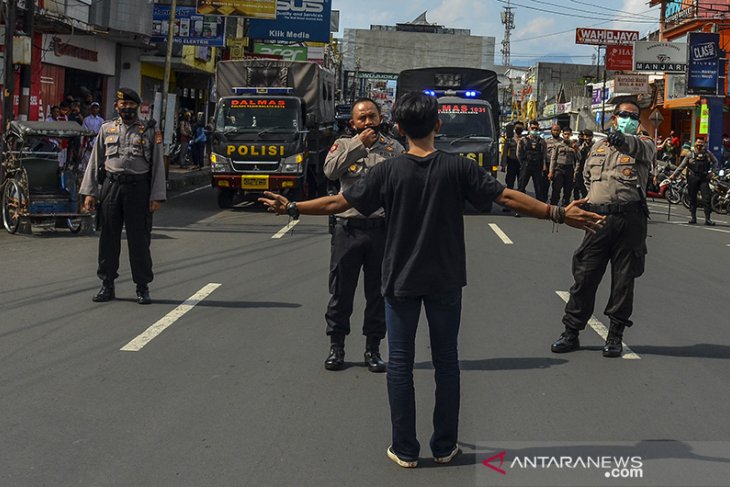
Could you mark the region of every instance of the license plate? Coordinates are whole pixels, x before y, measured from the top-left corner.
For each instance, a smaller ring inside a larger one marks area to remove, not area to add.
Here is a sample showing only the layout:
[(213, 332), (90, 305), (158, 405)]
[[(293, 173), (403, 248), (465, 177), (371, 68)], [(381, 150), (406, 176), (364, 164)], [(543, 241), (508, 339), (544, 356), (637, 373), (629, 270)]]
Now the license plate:
[(267, 175), (255, 176), (242, 176), (241, 183), (241, 189), (260, 190), (269, 190), (269, 176)]

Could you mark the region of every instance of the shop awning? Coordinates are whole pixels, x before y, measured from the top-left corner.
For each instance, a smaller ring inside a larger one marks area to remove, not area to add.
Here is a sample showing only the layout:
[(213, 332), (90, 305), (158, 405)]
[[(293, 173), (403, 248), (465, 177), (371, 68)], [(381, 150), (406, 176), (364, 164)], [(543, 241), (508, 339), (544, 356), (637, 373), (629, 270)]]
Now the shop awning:
[[(193, 73), (210, 75), (211, 74), (203, 70), (197, 69), (189, 65), (184, 63), (182, 57), (173, 57), (171, 61), (171, 69), (179, 73)], [(140, 57), (140, 62), (147, 63), (163, 67), (165, 66), (165, 58), (161, 56), (150, 56), (146, 55)]]
[(682, 98), (674, 99), (665, 99), (663, 106), (666, 109), (685, 109), (694, 108), (700, 101), (700, 96), (691, 96)]

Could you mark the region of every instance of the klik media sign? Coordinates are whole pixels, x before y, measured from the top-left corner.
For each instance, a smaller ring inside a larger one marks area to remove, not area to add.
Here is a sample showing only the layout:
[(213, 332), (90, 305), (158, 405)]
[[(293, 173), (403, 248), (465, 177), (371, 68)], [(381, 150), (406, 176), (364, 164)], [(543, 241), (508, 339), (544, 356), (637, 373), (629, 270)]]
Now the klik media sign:
[(633, 31), (615, 30), (584, 28), (577, 28), (575, 44), (602, 45), (629, 45), (639, 39), (639, 31)]

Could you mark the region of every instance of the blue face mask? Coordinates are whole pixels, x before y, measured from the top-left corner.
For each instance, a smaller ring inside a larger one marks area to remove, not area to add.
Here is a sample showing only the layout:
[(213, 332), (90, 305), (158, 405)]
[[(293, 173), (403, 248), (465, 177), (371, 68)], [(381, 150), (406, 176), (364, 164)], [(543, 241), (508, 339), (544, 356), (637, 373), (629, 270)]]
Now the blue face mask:
[(634, 135), (636, 134), (639, 126), (639, 120), (634, 120), (628, 117), (617, 117), (617, 130), (625, 134)]

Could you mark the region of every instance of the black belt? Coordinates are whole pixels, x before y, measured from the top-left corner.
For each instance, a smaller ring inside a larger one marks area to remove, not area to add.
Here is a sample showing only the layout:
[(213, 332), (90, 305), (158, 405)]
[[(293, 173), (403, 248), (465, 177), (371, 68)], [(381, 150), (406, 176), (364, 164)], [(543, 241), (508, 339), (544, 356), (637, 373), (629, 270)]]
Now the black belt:
[(136, 174), (114, 173), (107, 173), (107, 176), (111, 182), (122, 184), (128, 184), (140, 181), (149, 180), (150, 178), (150, 173)]
[(598, 214), (605, 215), (628, 213), (643, 210), (643, 203), (639, 201), (633, 201), (635, 202), (622, 203), (600, 204), (594, 204), (588, 203), (583, 205), (583, 207), (586, 211), (590, 211)]
[(363, 229), (370, 229), (381, 228), (385, 226), (385, 219), (380, 217), (368, 218), (347, 218), (337, 217), (337, 223), (343, 226), (348, 228)]

